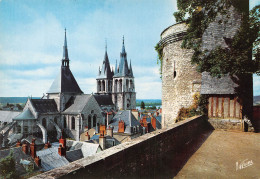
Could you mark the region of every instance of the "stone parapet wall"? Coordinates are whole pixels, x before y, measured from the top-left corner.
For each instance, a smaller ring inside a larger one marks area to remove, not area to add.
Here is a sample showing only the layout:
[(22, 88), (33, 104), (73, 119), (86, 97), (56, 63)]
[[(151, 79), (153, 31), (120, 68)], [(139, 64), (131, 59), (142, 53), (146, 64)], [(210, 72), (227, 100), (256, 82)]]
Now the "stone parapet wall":
[[(200, 92), (201, 80), (201, 74), (196, 71), (196, 66), (192, 65), (190, 61), (193, 54), (193, 51), (190, 49), (185, 49), (181, 48), (182, 40), (179, 36), (179, 38), (172, 41), (172, 43), (166, 43), (163, 47), (162, 76), (162, 124), (164, 127), (174, 123), (179, 111), (181, 107), (189, 108), (193, 103), (193, 97), (196, 92)], [(174, 25), (165, 30), (162, 34), (162, 40), (174, 34), (186, 31), (186, 23)]]
[(170, 127), (146, 134), (135, 139), (129, 142), (124, 143), (83, 159), (73, 162), (66, 166), (52, 170), (31, 178), (108, 178), (153, 178), (160, 175), (164, 157), (167, 157), (167, 152), (171, 151), (175, 152), (182, 147), (187, 144), (199, 134), (207, 129), (208, 127), (206, 120), (201, 116), (197, 116), (175, 124)]

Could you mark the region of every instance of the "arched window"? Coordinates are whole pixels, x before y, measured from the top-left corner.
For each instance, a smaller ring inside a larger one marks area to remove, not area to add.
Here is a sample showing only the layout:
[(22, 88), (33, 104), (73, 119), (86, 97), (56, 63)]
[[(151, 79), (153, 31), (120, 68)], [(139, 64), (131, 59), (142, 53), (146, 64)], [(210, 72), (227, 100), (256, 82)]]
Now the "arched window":
[(47, 123), (45, 118), (42, 119), (42, 124), (45, 129), (47, 127)]
[(96, 118), (97, 118), (95, 114), (93, 117), (93, 127), (96, 127)]
[(75, 130), (75, 119), (76, 118), (72, 117), (71, 122), (71, 129)]
[(91, 115), (89, 115), (88, 118), (88, 129), (91, 129)]
[(57, 125), (58, 123), (57, 116), (56, 118), (55, 116), (54, 121)]
[(102, 85), (102, 91), (106, 91), (105, 88), (105, 81), (103, 79), (102, 83), (101, 87)]
[(117, 88), (118, 84), (118, 80), (115, 80), (114, 88), (114, 92), (117, 92), (118, 90), (118, 86)]
[(129, 80), (127, 78), (126, 83), (126, 91), (130, 91), (129, 86)]
[(64, 115), (63, 120), (63, 124), (64, 128), (67, 128), (66, 117)]
[(98, 81), (98, 92), (102, 91), (101, 90), (101, 83), (102, 82)]

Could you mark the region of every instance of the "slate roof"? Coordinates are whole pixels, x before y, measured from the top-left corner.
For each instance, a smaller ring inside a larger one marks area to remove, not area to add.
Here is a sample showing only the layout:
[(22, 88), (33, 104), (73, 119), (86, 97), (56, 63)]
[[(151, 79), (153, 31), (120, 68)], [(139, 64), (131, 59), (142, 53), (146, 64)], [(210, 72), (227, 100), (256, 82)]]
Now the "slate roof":
[(58, 113), (57, 106), (57, 105), (54, 99), (30, 99), (31, 102), (36, 111), (36, 112), (43, 113)]
[(47, 93), (81, 93), (79, 94), (83, 93), (80, 88), (71, 71), (69, 67), (66, 67), (62, 66), (59, 73), (54, 81), (51, 86)]
[(38, 138), (34, 136), (30, 135), (29, 136), (21, 140), (21, 143), (23, 143), (23, 141), (26, 141), (31, 144), (33, 138), (37, 139), (35, 141), (36, 146), (37, 145), (44, 145), (44, 144), (41, 138)]
[(88, 102), (90, 100), (91, 96), (90, 94), (83, 94), (85, 95), (81, 94), (83, 95), (76, 95), (75, 98), (74, 98), (69, 102), (73, 103), (64, 111), (63, 110), (63, 114), (77, 114), (81, 112), (83, 111), (81, 110), (83, 110), (85, 106)]
[(0, 110), (0, 120), (1, 122), (5, 122), (9, 123), (12, 122), (12, 119), (19, 115), (21, 112), (13, 111), (4, 111)]
[(112, 100), (112, 96), (110, 95), (93, 95), (99, 105), (102, 106), (110, 105), (114, 105)]
[(14, 118), (12, 119), (17, 120), (23, 120), (24, 119), (28, 120), (32, 120), (36, 119), (28, 107), (26, 110), (25, 110), (17, 116)]
[[(237, 84), (234, 79), (233, 81), (229, 75), (226, 75), (220, 78), (209, 76), (211, 75), (207, 72), (203, 72), (202, 75), (201, 92), (201, 94), (235, 94), (235, 88), (238, 87), (238, 84)], [(235, 79), (237, 78), (235, 77), (231, 77)]]
[(126, 110), (122, 111), (118, 111), (116, 115), (114, 116), (109, 125), (114, 127), (113, 131), (116, 132), (118, 131), (118, 124), (119, 120), (123, 120), (125, 124), (125, 133), (129, 133), (129, 134), (133, 133), (131, 131), (131, 127), (136, 126), (141, 126), (139, 121), (137, 121), (130, 110)]
[(21, 175), (26, 173), (26, 169), (24, 168), (22, 164), (20, 164), (21, 159), (26, 160), (27, 160), (31, 161), (34, 165), (34, 166), (37, 170), (38, 168), (35, 164), (33, 159), (29, 156), (31, 155), (27, 155), (22, 151), (22, 147), (17, 147), (8, 149), (2, 150), (0, 150), (0, 159), (2, 159), (8, 156), (11, 152), (11, 151), (13, 152), (13, 156), (15, 160), (16, 164), (15, 166), (16, 170), (18, 173), (18, 175)]
[(116, 64), (116, 68), (114, 73), (114, 77), (125, 77), (123, 76), (133, 77), (132, 66), (131, 68), (131, 64), (130, 62), (130, 67), (128, 67), (127, 56), (127, 54), (125, 50), (124, 39), (123, 37), (122, 52), (120, 54), (120, 60), (118, 68)]
[(59, 155), (58, 152), (58, 148), (56, 147), (51, 147), (53, 148), (44, 149), (36, 152), (36, 154), (41, 160), (41, 166), (44, 171), (47, 171), (56, 168), (61, 167), (70, 163), (69, 162), (65, 157)]
[(81, 149), (76, 149), (78, 150), (68, 151), (66, 153), (66, 159), (70, 162), (72, 162), (80, 159), (84, 157)]
[(86, 142), (77, 141), (67, 140), (66, 146), (67, 145), (70, 149), (70, 151), (81, 149), (82, 153), (84, 157), (90, 156), (96, 154), (98, 152), (99, 144), (95, 144)]

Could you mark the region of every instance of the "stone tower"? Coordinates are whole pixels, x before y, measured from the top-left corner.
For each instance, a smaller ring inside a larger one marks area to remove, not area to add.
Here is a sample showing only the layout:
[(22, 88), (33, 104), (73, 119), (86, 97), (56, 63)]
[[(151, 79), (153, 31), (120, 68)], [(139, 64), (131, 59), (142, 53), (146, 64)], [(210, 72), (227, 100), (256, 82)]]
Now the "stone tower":
[[(162, 72), (162, 124), (164, 128), (171, 124), (175, 123), (175, 120), (181, 107), (189, 108), (193, 102), (193, 97), (194, 93), (198, 92), (206, 97), (208, 101), (208, 115), (209, 121), (213, 127), (223, 129), (242, 130), (240, 129), (247, 130), (247, 125), (251, 126), (249, 121), (250, 119), (254, 127), (254, 121), (252, 121), (252, 107), (253, 101), (252, 74), (238, 74), (230, 76), (229, 74), (224, 75), (219, 78), (213, 77), (207, 72), (200, 73), (196, 72), (196, 66), (191, 65), (191, 60), (193, 53), (193, 51), (189, 49), (181, 49), (182, 39), (186, 33), (187, 25), (184, 23), (177, 23), (165, 29), (161, 34), (161, 39), (159, 44), (163, 49)], [(215, 20), (209, 23), (202, 36), (201, 50), (206, 50), (210, 52), (220, 46), (223, 49), (229, 49), (229, 41), (232, 40), (240, 28), (242, 19), (241, 12), (238, 11), (232, 6), (226, 9), (226, 14), (217, 14)]]
[(128, 65), (127, 58), (127, 54), (125, 50), (124, 40), (124, 36), (123, 38), (122, 51), (120, 54), (120, 60), (118, 68), (116, 63), (116, 65), (114, 74), (113, 79), (112, 98), (113, 102), (115, 105), (117, 110), (121, 110), (134, 109), (136, 108), (136, 94), (135, 89), (134, 78), (131, 64), (131, 60), (129, 66)]
[(68, 52), (66, 34), (66, 28), (65, 31), (65, 36), (63, 50), (63, 55), (61, 67), (60, 72), (55, 79), (47, 93), (47, 98), (50, 99), (54, 99), (60, 112), (64, 111), (65, 107), (65, 105), (71, 97), (72, 96), (80, 94), (84, 94), (83, 93), (80, 88), (71, 71), (70, 72), (69, 63), (70, 61), (68, 56)]
[(113, 71), (111, 71), (110, 65), (107, 52), (107, 46), (106, 49), (102, 66), (101, 71), (99, 68), (98, 76), (96, 80), (97, 80), (97, 94), (110, 94), (110, 96), (112, 92), (113, 80), (113, 75), (114, 75)]
[(190, 60), (193, 54), (193, 51), (189, 49), (185, 49), (181, 48), (182, 39), (186, 32), (187, 27), (185, 23), (179, 23), (171, 26), (165, 29), (161, 34), (161, 39), (159, 44), (163, 46), (162, 76), (162, 123), (163, 127), (167, 126), (174, 123), (180, 109), (180, 108), (184, 107), (186, 108), (193, 104), (193, 96), (195, 93), (200, 91), (201, 85), (201, 74), (196, 71), (196, 66), (191, 65)]

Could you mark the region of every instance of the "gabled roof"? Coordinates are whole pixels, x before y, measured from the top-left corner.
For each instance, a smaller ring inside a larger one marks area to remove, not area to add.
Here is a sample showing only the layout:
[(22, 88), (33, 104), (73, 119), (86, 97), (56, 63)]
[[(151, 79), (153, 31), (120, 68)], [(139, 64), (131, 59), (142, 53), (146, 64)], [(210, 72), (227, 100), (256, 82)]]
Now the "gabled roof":
[(28, 107), (26, 110), (25, 110), (20, 114), (14, 118), (12, 119), (17, 120), (24, 120), (24, 119), (28, 120), (32, 120), (36, 119), (34, 115), (32, 113)]
[(54, 99), (30, 99), (31, 103), (33, 106), (36, 112), (43, 113), (58, 113), (57, 106), (57, 105)]
[(112, 101), (112, 96), (110, 95), (93, 95), (96, 100), (100, 106), (113, 105), (114, 105)]
[(74, 99), (73, 98), (71, 102), (72, 104), (62, 113), (65, 114), (77, 114), (81, 112), (82, 112), (82, 111), (90, 99), (92, 95), (88, 94), (83, 94), (85, 95), (76, 95)]
[(79, 93), (79, 94), (83, 93), (80, 88), (71, 71), (70, 72), (70, 68), (65, 66), (62, 66), (60, 72), (55, 79), (47, 93)]

